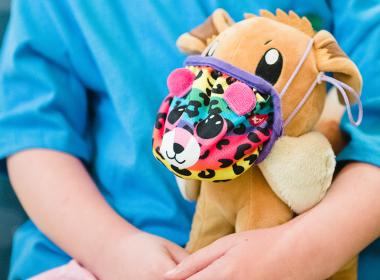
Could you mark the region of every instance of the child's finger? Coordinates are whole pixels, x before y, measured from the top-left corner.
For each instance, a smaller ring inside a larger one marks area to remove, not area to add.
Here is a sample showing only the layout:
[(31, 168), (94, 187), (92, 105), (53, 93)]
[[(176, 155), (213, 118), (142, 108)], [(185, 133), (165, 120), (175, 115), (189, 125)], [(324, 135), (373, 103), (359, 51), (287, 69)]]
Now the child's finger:
[(228, 273), (229, 266), (224, 256), (222, 256), (211, 264), (202, 270), (198, 272), (189, 278), (186, 279), (189, 280), (206, 280), (225, 279), (231, 279), (230, 275)]
[(180, 263), (186, 258), (190, 255), (181, 247), (174, 244), (169, 244), (167, 248), (169, 253), (176, 265)]
[(230, 245), (226, 246), (228, 244), (221, 242), (217, 241), (210, 245), (185, 258), (182, 262), (177, 265), (177, 267), (170, 271), (165, 274), (165, 279), (172, 280), (186, 279), (209, 265), (219, 258), (229, 249)]

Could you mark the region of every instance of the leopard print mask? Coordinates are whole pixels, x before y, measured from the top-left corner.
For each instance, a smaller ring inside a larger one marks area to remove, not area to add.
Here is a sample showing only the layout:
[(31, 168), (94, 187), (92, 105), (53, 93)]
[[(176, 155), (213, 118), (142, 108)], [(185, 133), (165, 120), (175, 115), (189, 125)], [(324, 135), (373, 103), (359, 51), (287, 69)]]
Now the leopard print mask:
[(169, 94), (160, 107), (153, 134), (153, 152), (156, 158), (179, 177), (217, 182), (230, 180), (240, 175), (252, 166), (264, 160), (276, 140), (282, 133), (282, 122), (279, 97), (273, 86), (261, 78), (213, 57), (189, 56), (185, 62), (185, 68), (176, 69), (168, 77)]

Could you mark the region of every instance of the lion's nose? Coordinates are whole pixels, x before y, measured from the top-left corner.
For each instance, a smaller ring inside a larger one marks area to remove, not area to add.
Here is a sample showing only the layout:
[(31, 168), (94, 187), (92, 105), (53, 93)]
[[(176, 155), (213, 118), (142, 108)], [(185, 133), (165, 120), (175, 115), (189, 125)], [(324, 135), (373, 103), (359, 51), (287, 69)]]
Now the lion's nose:
[(173, 151), (177, 154), (179, 154), (183, 152), (184, 151), (184, 147), (181, 145), (177, 143), (174, 143), (173, 146)]

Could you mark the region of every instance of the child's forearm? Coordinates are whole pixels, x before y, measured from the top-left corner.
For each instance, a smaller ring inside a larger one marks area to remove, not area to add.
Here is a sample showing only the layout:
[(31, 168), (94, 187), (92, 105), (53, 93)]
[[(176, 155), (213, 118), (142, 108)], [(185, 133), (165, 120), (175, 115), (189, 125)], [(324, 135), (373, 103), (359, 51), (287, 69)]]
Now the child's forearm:
[(307, 249), (306, 255), (315, 256), (313, 263), (314, 269), (319, 269), (324, 268), (330, 274), (334, 272), (346, 262), (380, 235), (380, 206), (379, 202), (380, 194), (380, 169), (370, 165), (362, 163), (353, 163), (348, 165), (342, 170), (333, 183), (332, 187), (325, 199), (319, 204), (308, 212), (298, 217), (291, 222), (296, 233), (295, 236), (301, 237), (297, 246), (301, 251)]
[(33, 149), (26, 151), (20, 152), (8, 158), (7, 164), (11, 182), (25, 210), (38, 227), (51, 239), (70, 255), (89, 268), (96, 268), (99, 264), (99, 257), (104, 255), (110, 242), (116, 243), (130, 233), (138, 232), (136, 228), (126, 222), (112, 210), (102, 196), (81, 162), (76, 158), (64, 153), (40, 149)]

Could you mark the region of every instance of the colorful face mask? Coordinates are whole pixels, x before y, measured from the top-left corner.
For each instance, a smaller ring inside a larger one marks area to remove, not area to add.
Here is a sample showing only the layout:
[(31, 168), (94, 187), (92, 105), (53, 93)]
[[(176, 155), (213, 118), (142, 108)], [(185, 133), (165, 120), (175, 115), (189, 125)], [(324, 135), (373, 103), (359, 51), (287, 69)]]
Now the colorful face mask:
[[(213, 57), (191, 56), (185, 61), (185, 68), (177, 69), (170, 74), (168, 78), (169, 95), (161, 105), (157, 118), (153, 135), (153, 152), (156, 158), (179, 177), (191, 179), (208, 180), (216, 182), (230, 180), (240, 175), (247, 170), (254, 164), (260, 163), (269, 153), (274, 143), (281, 135), (284, 127), (288, 125), (307, 101), (317, 84), (324, 82), (333, 84), (344, 100), (350, 122), (357, 126), (362, 122), (363, 110), (358, 93), (348, 85), (321, 72), (316, 77), (302, 99), (283, 123), (281, 114), (280, 101), (298, 73), (313, 47), (313, 39), (310, 39), (300, 60), (295, 70), (279, 95), (273, 86), (260, 77), (244, 71), (234, 66)], [(359, 108), (357, 121), (353, 119), (347, 92), (357, 100)]]
[(282, 134), (282, 122), (278, 95), (272, 86), (261, 78), (244, 71), (217, 59), (211, 57), (191, 56), (185, 62), (186, 67), (173, 71), (168, 79), (169, 96), (165, 99), (160, 108), (153, 136), (153, 151), (157, 159), (178, 176), (190, 179), (210, 180), (215, 182), (233, 179), (241, 174), (254, 164), (263, 160), (269, 152), (274, 142)]

